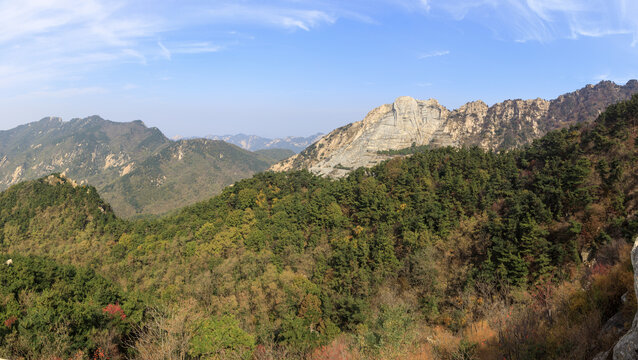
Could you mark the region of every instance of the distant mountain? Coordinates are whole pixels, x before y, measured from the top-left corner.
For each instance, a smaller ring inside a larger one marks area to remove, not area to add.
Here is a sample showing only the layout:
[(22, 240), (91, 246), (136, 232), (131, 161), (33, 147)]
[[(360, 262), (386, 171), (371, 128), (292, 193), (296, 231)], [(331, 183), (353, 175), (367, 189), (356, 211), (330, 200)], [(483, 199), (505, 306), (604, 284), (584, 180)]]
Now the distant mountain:
[(561, 96), (551, 101), (541, 99), (527, 100), (509, 100), (490, 106), (481, 101), (468, 103), (451, 112), (433, 99), (422, 101), (407, 97), (400, 97), (392, 104), (383, 105), (373, 110), (362, 120), (336, 129), (313, 144), (299, 154), (274, 165), (271, 169), (277, 171), (307, 169), (317, 174), (339, 177), (358, 167), (375, 165), (389, 157), (379, 151), (403, 149), (415, 145), (427, 145), (432, 147), (451, 146), (478, 146), (484, 149), (501, 151), (527, 144), (551, 130), (579, 123), (592, 121), (608, 106), (619, 101), (629, 99), (631, 95), (638, 92), (638, 81), (632, 80), (622, 87), (610, 81), (604, 81)]
[(236, 145), (244, 149), (252, 151), (267, 149), (288, 149), (298, 153), (319, 139), (324, 134), (319, 133), (306, 137), (295, 137), (291, 136), (284, 138), (278, 138), (274, 139), (266, 138), (254, 135), (247, 135), (243, 134), (233, 135), (225, 135), (221, 136), (213, 135), (206, 136), (206, 138), (214, 140), (222, 140)]
[(214, 196), (224, 187), (264, 169), (279, 159), (275, 159), (250, 152), (222, 141), (199, 139), (172, 141), (168, 139), (156, 128), (148, 128), (140, 121), (122, 123), (105, 120), (97, 116), (63, 122), (60, 118), (50, 117), (6, 131), (0, 131), (0, 191), (11, 185), (25, 180), (38, 178), (55, 172), (62, 173), (80, 183), (88, 183), (96, 187), (101, 194), (121, 216), (131, 216), (145, 214), (158, 214)]
[(254, 153), (261, 155), (266, 161), (274, 163), (284, 160), (296, 154), (295, 152), (289, 149), (274, 148), (272, 149), (263, 149), (254, 151)]

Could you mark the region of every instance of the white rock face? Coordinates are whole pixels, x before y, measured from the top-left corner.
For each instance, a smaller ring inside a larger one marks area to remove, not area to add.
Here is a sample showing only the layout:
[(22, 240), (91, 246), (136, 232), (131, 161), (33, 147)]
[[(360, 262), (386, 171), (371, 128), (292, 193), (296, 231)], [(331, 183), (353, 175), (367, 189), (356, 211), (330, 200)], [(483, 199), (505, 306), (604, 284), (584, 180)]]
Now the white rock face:
[(10, 184), (14, 184), (18, 182), (19, 181), (21, 176), (23, 173), (23, 167), (18, 165), (12, 175), (12, 178)]
[(547, 111), (550, 102), (540, 99), (523, 101), (519, 100), (497, 105), (491, 108), (481, 101), (469, 103), (454, 111), (450, 111), (433, 99), (420, 101), (410, 97), (404, 96), (396, 99), (394, 103), (383, 105), (373, 110), (362, 120), (337, 129), (322, 138), (301, 153), (273, 166), (272, 171), (283, 171), (305, 168), (316, 174), (334, 177), (340, 177), (359, 167), (370, 167), (388, 158), (389, 156), (378, 154), (379, 151), (404, 149), (413, 145), (449, 146), (470, 145), (475, 144), (487, 149), (494, 149), (501, 145), (504, 138), (497, 133), (504, 122), (511, 124), (519, 122), (519, 130), (529, 132), (529, 128), (538, 128), (538, 121)]
[(552, 130), (581, 122), (593, 121), (607, 106), (630, 97), (638, 91), (638, 82), (633, 80), (622, 86), (606, 81), (560, 96), (556, 99), (549, 101), (538, 98), (530, 100), (509, 100), (489, 106), (482, 101), (470, 102), (453, 111), (448, 110), (433, 99), (421, 101), (408, 97), (398, 97), (393, 104), (383, 105), (371, 111), (364, 120), (341, 127), (324, 136), (297, 155), (272, 166), (270, 170), (281, 171), (307, 169), (316, 174), (334, 177), (340, 177), (359, 167), (370, 167), (388, 158), (377, 151), (403, 149), (415, 144), (435, 147), (448, 146), (478, 146), (484, 149), (500, 151), (524, 145)]
[(333, 140), (321, 143), (328, 145), (325, 150), (331, 150), (330, 156), (321, 159), (310, 166), (309, 170), (315, 173), (333, 176), (343, 176), (351, 169), (363, 166), (372, 166), (387, 158), (387, 156), (379, 155), (377, 151), (405, 148), (410, 146), (414, 143), (419, 144), (427, 143), (441, 126), (447, 114), (447, 110), (435, 100), (418, 101), (410, 97), (400, 97), (391, 105), (384, 105), (370, 112), (364, 120), (354, 124), (343, 133), (331, 133), (326, 140)]

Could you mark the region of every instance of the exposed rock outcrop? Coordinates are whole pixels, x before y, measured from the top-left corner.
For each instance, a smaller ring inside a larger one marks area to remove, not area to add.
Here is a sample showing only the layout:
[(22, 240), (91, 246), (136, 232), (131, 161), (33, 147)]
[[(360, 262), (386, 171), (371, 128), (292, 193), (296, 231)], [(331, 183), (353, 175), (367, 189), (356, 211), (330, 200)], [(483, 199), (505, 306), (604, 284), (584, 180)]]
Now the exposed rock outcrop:
[[(613, 349), (613, 360), (627, 360), (638, 359), (638, 315), (637, 313), (632, 323), (632, 327), (616, 344)], [(634, 289), (638, 299), (638, 237), (637, 237), (634, 244), (631, 255), (632, 264), (634, 269)]]
[(286, 170), (290, 168), (307, 168), (316, 173), (337, 176), (345, 175), (351, 169), (363, 166), (371, 166), (388, 157), (376, 153), (380, 150), (388, 150), (409, 147), (413, 143), (421, 144), (430, 140), (448, 116), (448, 111), (435, 100), (418, 101), (410, 97), (400, 97), (391, 105), (383, 105), (371, 111), (363, 121), (357, 122), (335, 130), (315, 143), (303, 152), (304, 156), (298, 155), (290, 158), (290, 162), (285, 161), (274, 166), (273, 170)]
[(281, 171), (307, 169), (316, 174), (340, 177), (361, 166), (371, 166), (389, 158), (378, 151), (403, 149), (412, 145), (447, 146), (479, 146), (485, 149), (500, 151), (524, 145), (554, 129), (581, 122), (593, 121), (606, 107), (616, 102), (628, 99), (633, 94), (638, 92), (638, 81), (632, 80), (622, 87), (609, 81), (604, 81), (594, 86), (590, 85), (575, 92), (563, 95), (551, 101), (541, 99), (525, 100), (508, 100), (490, 107), (482, 101), (470, 102), (451, 112), (433, 99), (422, 101), (407, 97), (398, 97), (393, 104), (386, 104), (374, 109), (362, 120), (339, 128), (326, 135), (297, 155), (272, 166), (270, 170)]
[[(598, 354), (592, 360), (606, 360), (610, 359), (617, 360), (633, 360), (638, 359), (638, 312), (634, 318), (630, 330), (623, 336), (617, 342), (612, 349)], [(631, 253), (631, 257), (634, 273), (634, 290), (638, 298), (638, 237), (636, 237)]]

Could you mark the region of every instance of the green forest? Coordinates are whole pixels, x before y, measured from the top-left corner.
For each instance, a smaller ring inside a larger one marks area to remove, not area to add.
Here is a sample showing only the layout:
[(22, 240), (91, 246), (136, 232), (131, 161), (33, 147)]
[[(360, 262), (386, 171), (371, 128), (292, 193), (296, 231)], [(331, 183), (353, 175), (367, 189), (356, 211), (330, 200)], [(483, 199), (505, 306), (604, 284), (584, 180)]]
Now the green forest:
[(304, 171), (284, 173), (263, 172), (226, 188), (220, 195), (157, 219), (124, 220), (117, 217), (92, 186), (79, 186), (58, 174), (13, 186), (0, 195), (0, 356), (15, 359), (389, 359), (580, 359), (608, 349), (623, 332), (604, 331), (606, 321), (619, 313), (631, 323), (635, 307), (629, 245), (638, 232), (637, 205), (638, 95), (608, 108), (594, 123), (551, 132), (525, 148), (498, 153), (472, 148), (412, 148), (391, 153), (397, 156), (372, 168), (359, 168), (340, 180), (321, 178)]

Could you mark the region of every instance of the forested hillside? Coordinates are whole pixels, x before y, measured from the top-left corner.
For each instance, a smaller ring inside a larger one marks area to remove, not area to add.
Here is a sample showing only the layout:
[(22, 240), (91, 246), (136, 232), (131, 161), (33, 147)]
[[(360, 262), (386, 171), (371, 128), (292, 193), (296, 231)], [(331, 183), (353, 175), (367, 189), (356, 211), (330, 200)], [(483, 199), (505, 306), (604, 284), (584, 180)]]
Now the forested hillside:
[(108, 200), (119, 216), (126, 217), (163, 214), (181, 207), (192, 204), (220, 193), (222, 189), (240, 179), (249, 177), (287, 156), (274, 149), (264, 154), (253, 153), (222, 141), (203, 139), (172, 141), (167, 138), (156, 128), (147, 128), (141, 120), (125, 123), (109, 121), (96, 116), (83, 119), (75, 119), (65, 122), (58, 118), (48, 118), (0, 132), (0, 189), (4, 190), (21, 181), (35, 179), (56, 172), (65, 174), (79, 183), (88, 183), (97, 188), (104, 199)]
[[(222, 194), (158, 220), (129, 221), (116, 218), (92, 187), (78, 186), (58, 175), (13, 186), (0, 195), (1, 252), (14, 263), (0, 267), (3, 296), (0, 301), (0, 357), (124, 358), (156, 359), (158, 353), (170, 358), (300, 358), (583, 359), (611, 346), (627, 323), (606, 327), (608, 318), (630, 319), (635, 309), (632, 272), (627, 241), (637, 234), (638, 95), (629, 100), (610, 107), (592, 124), (551, 132), (526, 148), (497, 154), (477, 148), (422, 149), (409, 157), (398, 157), (369, 169), (360, 168), (341, 180), (322, 179), (307, 172), (261, 173), (225, 189)], [(35, 284), (33, 278), (7, 275), (19, 267), (33, 268), (36, 261), (47, 265), (45, 285)], [(38, 317), (73, 321), (72, 332)], [(91, 322), (74, 314), (80, 306)], [(55, 341), (69, 342), (67, 347), (53, 347)]]

